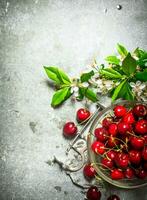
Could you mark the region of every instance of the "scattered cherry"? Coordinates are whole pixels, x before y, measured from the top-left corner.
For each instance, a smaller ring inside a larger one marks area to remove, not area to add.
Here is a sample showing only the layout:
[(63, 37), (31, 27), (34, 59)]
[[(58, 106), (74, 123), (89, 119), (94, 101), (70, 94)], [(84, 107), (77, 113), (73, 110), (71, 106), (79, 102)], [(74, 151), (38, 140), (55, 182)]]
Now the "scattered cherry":
[(108, 197), (107, 200), (120, 200), (120, 198), (116, 195), (112, 195)]
[(125, 115), (127, 111), (125, 107), (120, 105), (117, 105), (114, 109), (114, 113), (116, 117), (121, 117)]
[(79, 122), (82, 122), (86, 120), (90, 117), (91, 114), (90, 111), (84, 108), (80, 108), (77, 112), (77, 116), (76, 114), (77, 118), (78, 123)]
[(63, 130), (63, 132), (64, 136), (68, 137), (72, 137), (76, 135), (77, 131), (77, 127), (74, 122), (68, 122), (64, 125)]
[(96, 174), (96, 172), (94, 168), (91, 164), (86, 164), (83, 169), (83, 173), (85, 177), (85, 178), (90, 179), (94, 178)]
[(88, 190), (86, 196), (88, 200), (100, 200), (101, 196), (101, 192), (99, 190), (96, 186), (91, 186)]
[(138, 117), (145, 117), (143, 116), (147, 115), (147, 107), (143, 105), (139, 104), (139, 105), (134, 106), (133, 111), (134, 115), (136, 115)]

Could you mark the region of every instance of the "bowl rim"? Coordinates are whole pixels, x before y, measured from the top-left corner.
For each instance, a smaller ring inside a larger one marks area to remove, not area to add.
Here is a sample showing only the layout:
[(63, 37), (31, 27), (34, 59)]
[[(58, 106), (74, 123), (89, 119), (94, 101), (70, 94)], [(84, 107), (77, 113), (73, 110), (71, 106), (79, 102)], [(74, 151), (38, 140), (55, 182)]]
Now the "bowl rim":
[[(100, 178), (105, 181), (111, 184), (112, 185), (116, 186), (120, 188), (129, 189), (139, 188), (142, 187), (147, 186), (147, 180), (146, 178), (146, 182), (139, 185), (130, 185), (132, 186), (125, 184), (127, 185), (120, 184), (120, 181), (118, 180), (113, 180), (107, 176), (100, 170), (98, 168), (97, 164), (93, 162), (94, 160), (95, 154), (92, 150), (91, 152), (91, 136), (97, 122), (101, 117), (104, 114), (111, 109), (116, 105), (118, 105), (122, 103), (125, 104), (139, 104), (139, 103), (143, 104), (147, 104), (147, 101), (143, 102), (139, 101), (132, 101), (124, 100), (120, 100), (113, 103), (109, 106), (105, 108), (101, 111), (99, 111), (98, 109), (97, 114), (90, 127), (89, 132), (87, 139), (87, 144), (88, 154), (90, 162), (91, 164), (92, 162), (93, 166), (97, 173)], [(128, 180), (129, 182), (129, 179), (125, 179)], [(130, 180), (131, 182), (131, 179)]]

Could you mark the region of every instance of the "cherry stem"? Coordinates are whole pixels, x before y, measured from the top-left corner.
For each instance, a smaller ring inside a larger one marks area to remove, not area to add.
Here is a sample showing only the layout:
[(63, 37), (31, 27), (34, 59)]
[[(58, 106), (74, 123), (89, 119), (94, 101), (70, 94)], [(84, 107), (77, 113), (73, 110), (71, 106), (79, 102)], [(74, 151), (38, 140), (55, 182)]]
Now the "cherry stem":
[(78, 123), (77, 127), (83, 125), (84, 124), (91, 118), (92, 114), (87, 118), (87, 119), (79, 123)]
[(90, 186), (85, 186), (81, 185), (75, 181), (73, 179), (71, 175), (71, 174), (66, 172), (66, 173), (69, 177), (72, 183), (76, 186), (82, 189), (88, 189), (89, 187)]
[(103, 154), (105, 157), (105, 153), (107, 158), (107, 153), (112, 150), (116, 150), (113, 148), (111, 148)]
[(110, 170), (112, 169), (107, 166), (101, 163), (96, 163), (98, 162), (94, 163), (91, 163), (91, 165), (101, 165), (99, 166), (107, 168), (108, 169), (101, 168), (104, 170), (108, 170), (106, 169)]
[(127, 131), (127, 135), (128, 134), (135, 137), (140, 138), (142, 137), (140, 136), (135, 135), (135, 133), (133, 131), (134, 134), (130, 133), (132, 132)]
[(127, 150), (128, 150), (127, 147), (127, 143), (122, 140), (118, 138), (114, 137), (116, 139), (119, 141), (120, 141), (125, 145)]

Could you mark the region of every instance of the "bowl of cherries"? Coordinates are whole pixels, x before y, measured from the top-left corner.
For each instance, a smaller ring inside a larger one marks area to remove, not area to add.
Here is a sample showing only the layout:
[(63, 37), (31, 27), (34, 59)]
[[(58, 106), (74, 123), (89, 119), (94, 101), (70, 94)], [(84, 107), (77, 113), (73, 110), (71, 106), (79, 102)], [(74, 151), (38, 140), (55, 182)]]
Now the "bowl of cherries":
[(111, 106), (98, 113), (94, 121), (91, 126), (89, 135), (88, 136), (88, 150), (90, 161), (95, 169), (99, 177), (108, 182), (116, 186), (123, 188), (136, 188), (147, 185), (147, 102), (121, 101), (118, 103), (112, 104)]

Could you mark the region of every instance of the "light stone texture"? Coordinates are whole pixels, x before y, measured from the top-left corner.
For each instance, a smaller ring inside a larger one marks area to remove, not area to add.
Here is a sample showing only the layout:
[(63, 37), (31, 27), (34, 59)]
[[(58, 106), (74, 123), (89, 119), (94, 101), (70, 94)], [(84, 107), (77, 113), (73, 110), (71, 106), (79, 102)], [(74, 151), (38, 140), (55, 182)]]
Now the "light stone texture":
[[(53, 89), (48, 86), (48, 81), (42, 66), (45, 65), (53, 65), (61, 67), (72, 77), (76, 76), (84, 70), (92, 62), (93, 58), (97, 58), (98, 64), (102, 62), (105, 56), (116, 52), (115, 47), (117, 42), (124, 44), (128, 49), (132, 50), (137, 46), (147, 49), (147, 0), (142, 0), (76, 0), (0, 0), (0, 144), (0, 200), (83, 200), (84, 196), (79, 189), (74, 186), (64, 172), (60, 172), (58, 165), (48, 166), (45, 161), (52, 159), (54, 154), (59, 156), (61, 160), (65, 158), (64, 151), (69, 141), (65, 140), (62, 136), (62, 126), (66, 120), (75, 120), (75, 110), (81, 106), (68, 101), (63, 106), (58, 109), (51, 108), (50, 101), (53, 94)], [(115, 193), (119, 194), (122, 200), (147, 200), (147, 188), (128, 190), (121, 190), (114, 187)], [(110, 191), (103, 194), (102, 200), (105, 200)], [(122, 10), (117, 10), (117, 4), (122, 4)]]

